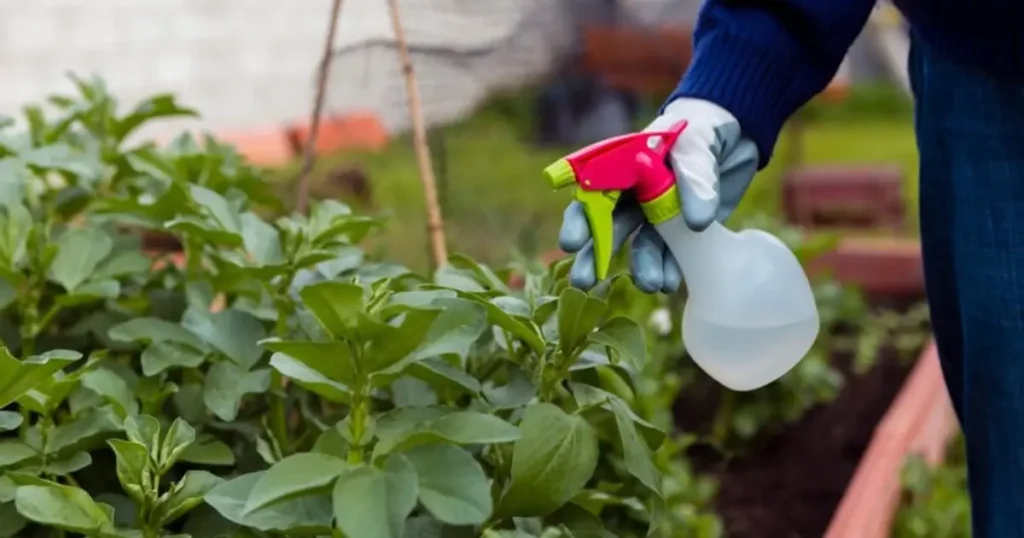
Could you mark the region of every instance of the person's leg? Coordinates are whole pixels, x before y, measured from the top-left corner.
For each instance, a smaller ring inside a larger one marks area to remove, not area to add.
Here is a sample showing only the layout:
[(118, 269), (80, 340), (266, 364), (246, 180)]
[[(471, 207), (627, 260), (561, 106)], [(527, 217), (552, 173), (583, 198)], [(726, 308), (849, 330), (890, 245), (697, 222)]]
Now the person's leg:
[[(995, 80), (972, 69), (958, 66), (933, 56), (926, 50), (918, 50), (918, 123), (922, 163), (922, 228), (922, 236), (931, 253), (926, 257), (929, 298), (937, 315), (934, 331), (944, 341), (940, 350), (952, 396), (958, 401), (959, 416), (967, 444), (968, 471), (975, 538), (1007, 538), (1024, 536), (1024, 86)], [(933, 178), (940, 178), (939, 187), (931, 185)], [(954, 316), (959, 317), (959, 332), (955, 326)], [(950, 260), (937, 259), (937, 252)]]
[(911, 48), (909, 64), (910, 78), (915, 97), (915, 126), (919, 155), (919, 223), (924, 263), (924, 271), (931, 323), (947, 387), (957, 416), (961, 419), (963, 375), (963, 348), (961, 332), (961, 321), (956, 278), (953, 268), (953, 192), (950, 168), (946, 159), (948, 149), (939, 135), (942, 116), (941, 110), (946, 106), (940, 91), (929, 91), (930, 72), (919, 43), (915, 39)]

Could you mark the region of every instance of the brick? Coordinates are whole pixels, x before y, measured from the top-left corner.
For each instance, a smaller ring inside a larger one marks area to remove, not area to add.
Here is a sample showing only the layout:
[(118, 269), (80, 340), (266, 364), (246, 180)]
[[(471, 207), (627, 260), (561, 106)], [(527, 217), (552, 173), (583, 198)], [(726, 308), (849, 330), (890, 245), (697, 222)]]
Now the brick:
[(802, 168), (786, 174), (783, 179), (782, 198), (784, 212), (791, 223), (804, 227), (875, 228), (901, 229), (905, 225), (906, 211), (903, 190), (903, 172), (897, 167), (848, 167), (834, 166)]
[[(319, 126), (315, 149), (318, 153), (322, 153), (356, 149), (361, 150), (378, 150), (384, 147), (388, 141), (388, 135), (378, 118), (368, 113), (353, 113), (344, 116), (330, 117), (323, 118)], [(307, 124), (301, 123), (293, 126), (289, 129), (289, 135), (293, 142), (296, 153), (300, 153), (308, 140), (312, 130)]]
[(280, 128), (275, 127), (264, 129), (255, 129), (233, 133), (220, 133), (216, 136), (220, 141), (234, 145), (238, 151), (254, 164), (262, 166), (278, 166), (286, 163), (293, 158), (293, 152), (285, 131)]

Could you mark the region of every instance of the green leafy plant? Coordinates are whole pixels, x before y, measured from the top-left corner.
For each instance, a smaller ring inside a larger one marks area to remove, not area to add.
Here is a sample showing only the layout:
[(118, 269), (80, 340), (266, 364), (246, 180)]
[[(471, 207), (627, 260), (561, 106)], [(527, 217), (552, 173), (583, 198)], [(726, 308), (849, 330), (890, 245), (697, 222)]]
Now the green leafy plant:
[(959, 435), (951, 444), (945, 462), (934, 468), (919, 456), (911, 456), (904, 466), (902, 474), (903, 500), (894, 522), (893, 535), (898, 538), (966, 538), (971, 536), (970, 501), (967, 491), (967, 472), (963, 438)]
[[(404, 267), (373, 259), (356, 245), (384, 223), (329, 200), (315, 205), (310, 213), (265, 220), (266, 191), (260, 174), (224, 145), (183, 135), (166, 147), (133, 142), (132, 134), (150, 119), (194, 113), (165, 95), (147, 100), (123, 115), (100, 81), (75, 80), (80, 95), (53, 97), (48, 108), (28, 107), (25, 131), (0, 130), (0, 180), (4, 233), (0, 241), (0, 380), (0, 536), (164, 537), (169, 536), (478, 536), (495, 537), (646, 536), (672, 515), (696, 513), (697, 509), (665, 504), (675, 498), (706, 502), (710, 489), (694, 484), (666, 447), (664, 431), (642, 417), (635, 396), (650, 357), (643, 327), (609, 302), (610, 286), (590, 295), (565, 286), (566, 264), (528, 271), (522, 292), (508, 289), (506, 275), (459, 255), (434, 276), (417, 275)], [(183, 251), (162, 253), (143, 250), (143, 237), (153, 233), (173, 236)], [(662, 481), (671, 469), (680, 480)]]

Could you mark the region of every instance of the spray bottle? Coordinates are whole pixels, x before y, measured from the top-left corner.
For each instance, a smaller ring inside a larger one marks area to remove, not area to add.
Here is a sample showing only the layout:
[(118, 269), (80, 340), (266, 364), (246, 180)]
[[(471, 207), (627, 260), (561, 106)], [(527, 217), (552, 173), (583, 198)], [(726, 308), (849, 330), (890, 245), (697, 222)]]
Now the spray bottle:
[(716, 221), (700, 233), (692, 231), (684, 222), (674, 174), (667, 161), (668, 153), (686, 126), (685, 120), (664, 131), (627, 134), (595, 143), (553, 163), (543, 173), (554, 189), (577, 185), (575, 198), (583, 207), (592, 232), (597, 278), (607, 278), (612, 256), (612, 211), (624, 191), (632, 190), (643, 211), (679, 262), (689, 295), (682, 322), (683, 341), (690, 356), (709, 375), (731, 390), (748, 391), (765, 386), (791, 370), (813, 345), (821, 326), (810, 282), (795, 255), (778, 238), (764, 231), (750, 229), (735, 233)]

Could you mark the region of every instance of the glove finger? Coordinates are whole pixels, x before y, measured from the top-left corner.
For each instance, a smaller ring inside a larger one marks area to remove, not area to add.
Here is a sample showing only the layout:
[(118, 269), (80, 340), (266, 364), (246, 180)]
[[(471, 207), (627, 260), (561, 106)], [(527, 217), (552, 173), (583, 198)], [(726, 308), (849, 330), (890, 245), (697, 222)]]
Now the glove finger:
[(757, 171), (759, 160), (759, 153), (755, 144), (748, 139), (739, 139), (740, 141), (725, 151), (719, 163), (719, 183), (720, 203), (717, 213), (716, 220), (723, 221), (733, 212), (744, 195)]
[[(644, 221), (644, 217), (639, 206), (632, 204), (618, 206), (613, 215), (613, 238), (612, 253), (618, 252), (629, 237)], [(595, 259), (592, 240), (588, 240), (584, 246), (578, 250), (569, 274), (570, 283), (575, 287), (586, 290), (592, 288), (597, 282)]]
[(674, 293), (680, 289), (683, 279), (682, 273), (678, 262), (666, 244), (663, 251), (663, 280), (661, 290), (664, 293)]
[(583, 207), (579, 202), (573, 201), (566, 208), (563, 215), (563, 220), (559, 235), (559, 243), (560, 247), (564, 252), (571, 253), (579, 252), (588, 242), (591, 238), (591, 234), (586, 216)]
[(704, 229), (714, 221), (720, 202), (719, 192), (717, 155), (719, 150), (720, 141), (714, 129), (686, 129), (671, 150), (670, 158), (679, 186), (684, 218), (691, 229), (699, 231)]
[(664, 280), (664, 258), (665, 244), (661, 237), (651, 225), (645, 223), (637, 233), (633, 240), (630, 255), (630, 267), (634, 284), (637, 288), (646, 293), (655, 293), (663, 288)]

